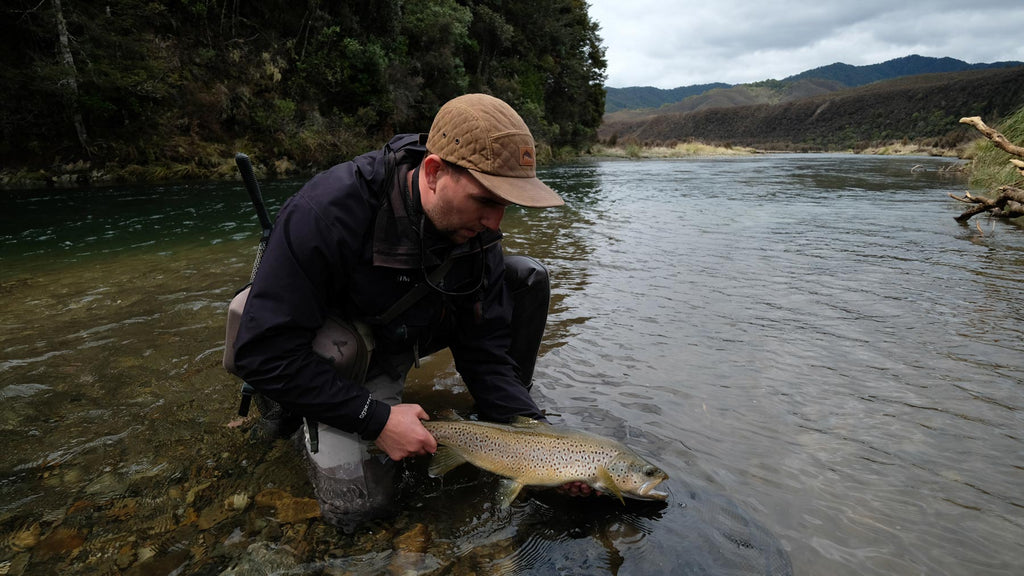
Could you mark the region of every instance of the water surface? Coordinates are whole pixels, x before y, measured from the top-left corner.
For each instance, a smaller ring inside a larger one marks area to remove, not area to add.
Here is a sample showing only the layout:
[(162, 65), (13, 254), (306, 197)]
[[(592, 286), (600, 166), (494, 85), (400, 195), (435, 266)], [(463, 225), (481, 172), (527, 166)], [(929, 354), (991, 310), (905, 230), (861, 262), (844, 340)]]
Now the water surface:
[[(247, 280), (258, 230), (240, 185), (222, 184), (5, 193), (0, 200), (0, 434), (5, 448), (0, 464), (0, 558), (8, 573), (246, 573), (248, 561), (306, 574), (353, 572), (594, 574), (721, 573), (799, 574), (1013, 574), (1024, 556), (1024, 471), (1022, 353), (1024, 235), (1018, 227), (976, 218), (981, 229), (952, 220), (963, 208), (945, 195), (965, 189), (964, 182), (943, 171), (949, 160), (835, 155), (787, 155), (721, 159), (595, 162), (547, 169), (543, 177), (565, 196), (567, 207), (549, 210), (510, 209), (504, 223), (506, 251), (534, 255), (550, 266), (555, 283), (549, 327), (535, 379), (539, 403), (563, 423), (623, 440), (671, 474), (667, 506), (581, 501), (539, 491), (522, 496), (508, 512), (492, 507), (493, 477), (463, 469), (440, 481), (425, 477), (423, 463), (409, 463), (402, 513), (350, 536), (315, 519), (287, 521), (265, 501), (274, 489), (298, 499), (312, 496), (297, 457), (286, 442), (267, 448), (232, 427), (238, 383), (219, 368), (226, 301)], [(409, 398), (432, 410), (472, 405), (443, 353), (413, 372)], [(299, 183), (282, 182), (263, 186), (273, 212)]]

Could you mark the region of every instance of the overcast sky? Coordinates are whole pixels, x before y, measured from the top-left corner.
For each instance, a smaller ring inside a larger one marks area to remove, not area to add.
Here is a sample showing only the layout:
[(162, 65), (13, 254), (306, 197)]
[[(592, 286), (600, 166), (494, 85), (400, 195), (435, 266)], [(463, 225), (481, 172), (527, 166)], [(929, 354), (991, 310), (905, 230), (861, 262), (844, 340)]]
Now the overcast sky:
[(838, 62), (854, 65), (873, 64), (912, 54), (935, 57), (951, 57), (969, 62), (1024, 61), (1024, 0), (588, 0), (591, 18), (599, 23), (608, 62), (607, 87), (650, 86), (666, 88), (715, 82), (735, 84), (783, 78), (814, 68)]

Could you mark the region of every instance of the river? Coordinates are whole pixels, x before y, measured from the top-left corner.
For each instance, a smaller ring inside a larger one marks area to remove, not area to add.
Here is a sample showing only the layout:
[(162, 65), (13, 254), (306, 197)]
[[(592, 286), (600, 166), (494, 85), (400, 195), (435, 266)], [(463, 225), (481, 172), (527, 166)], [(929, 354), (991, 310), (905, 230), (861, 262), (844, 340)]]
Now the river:
[[(533, 387), (539, 403), (559, 423), (620, 439), (669, 473), (667, 504), (643, 504), (529, 491), (505, 511), (493, 507), (494, 476), (462, 468), (441, 479), (427, 478), (423, 459), (407, 463), (401, 511), (348, 535), (305, 513), (312, 493), (292, 445), (254, 443), (234, 421), (240, 383), (220, 369), (226, 302), (248, 278), (259, 230), (240, 184), (216, 183), (51, 191), (7, 191), (0, 195), (0, 574), (497, 574), (669, 574), (990, 575), (1018, 573), (1024, 553), (1024, 303), (1024, 231), (980, 216), (968, 227), (952, 220), (964, 208), (946, 195), (967, 189), (945, 159), (840, 155), (762, 155), (727, 159), (605, 160), (546, 168), (541, 176), (565, 196), (566, 207), (548, 210), (508, 209), (503, 225), (506, 252), (531, 254), (549, 265), (553, 278), (551, 313)], [(433, 411), (472, 404), (443, 352), (412, 372), (407, 398)], [(270, 182), (263, 191), (274, 213), (298, 182)]]

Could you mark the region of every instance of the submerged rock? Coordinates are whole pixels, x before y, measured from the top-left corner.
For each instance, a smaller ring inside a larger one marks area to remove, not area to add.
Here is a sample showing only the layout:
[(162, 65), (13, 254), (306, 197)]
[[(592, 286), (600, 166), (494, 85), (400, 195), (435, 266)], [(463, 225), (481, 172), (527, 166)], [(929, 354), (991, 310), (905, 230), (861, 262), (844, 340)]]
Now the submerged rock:
[(276, 489), (268, 489), (256, 495), (256, 506), (275, 508), (275, 518), (282, 523), (293, 523), (321, 516), (319, 504), (315, 499), (295, 497), (282, 490)]
[(41, 528), (39, 523), (35, 522), (16, 531), (10, 537), (9, 544), (12, 549), (16, 551), (24, 551), (34, 547), (40, 542)]
[(290, 550), (267, 542), (257, 542), (247, 548), (245, 554), (241, 557), (229, 568), (221, 572), (219, 576), (266, 576), (292, 570), (298, 567), (299, 563)]

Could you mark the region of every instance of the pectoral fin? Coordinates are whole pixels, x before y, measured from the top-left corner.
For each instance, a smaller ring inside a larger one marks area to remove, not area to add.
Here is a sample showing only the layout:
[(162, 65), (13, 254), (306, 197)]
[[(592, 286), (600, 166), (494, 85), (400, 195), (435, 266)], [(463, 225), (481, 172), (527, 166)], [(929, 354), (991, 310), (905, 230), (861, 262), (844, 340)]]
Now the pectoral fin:
[(459, 453), (447, 446), (439, 446), (436, 453), (432, 457), (431, 462), (428, 469), (428, 473), (433, 477), (441, 476), (453, 469), (465, 463), (466, 459), (462, 457)]
[(604, 466), (598, 468), (597, 477), (601, 485), (603, 490), (613, 493), (625, 506), (625, 502), (620, 489), (616, 484), (612, 476)]
[(499, 494), (501, 508), (507, 508), (520, 492), (523, 486), (524, 485), (514, 479), (505, 478), (500, 481)]

